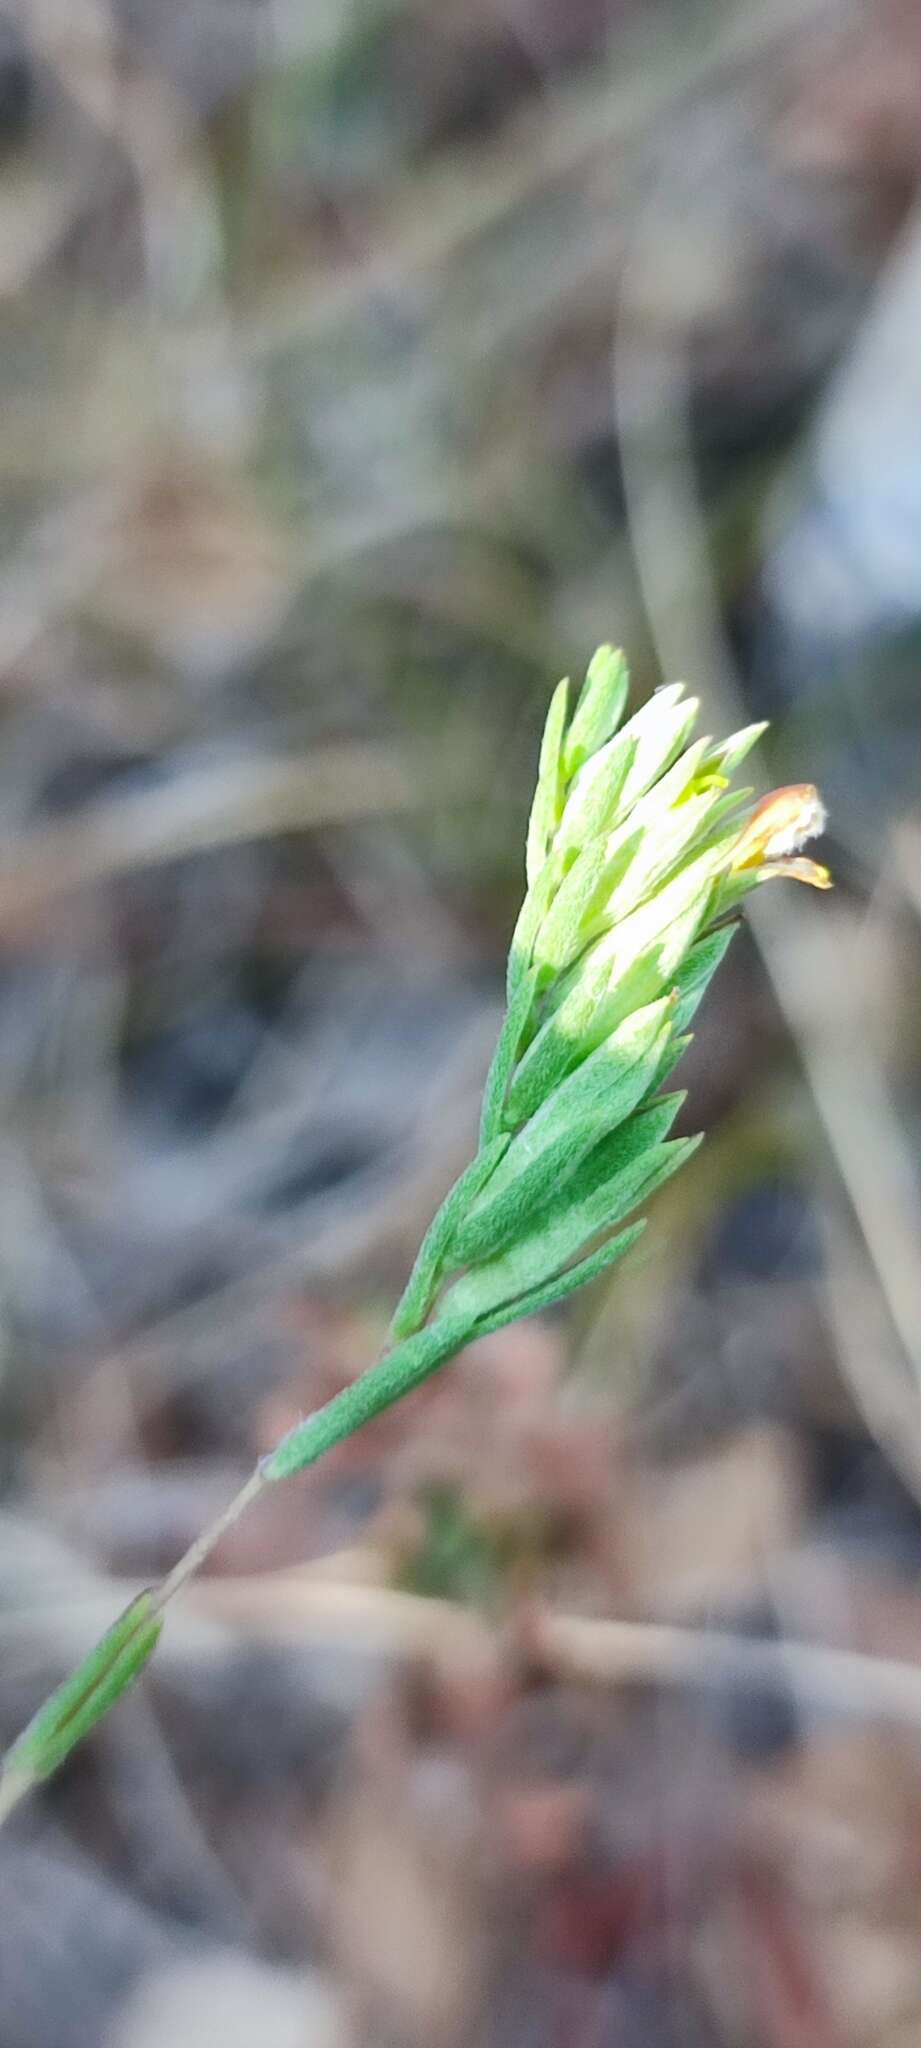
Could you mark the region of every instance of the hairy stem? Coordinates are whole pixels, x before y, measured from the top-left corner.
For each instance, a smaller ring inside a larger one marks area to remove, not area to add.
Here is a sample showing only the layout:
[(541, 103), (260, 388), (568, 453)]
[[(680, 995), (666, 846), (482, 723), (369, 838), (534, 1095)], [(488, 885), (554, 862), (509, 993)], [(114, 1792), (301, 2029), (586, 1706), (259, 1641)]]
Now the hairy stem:
[(469, 1341), (475, 1330), (470, 1317), (444, 1317), (405, 1340), (306, 1420), (290, 1431), (260, 1468), (268, 1482), (278, 1481), (316, 1462), (323, 1454), (420, 1384)]

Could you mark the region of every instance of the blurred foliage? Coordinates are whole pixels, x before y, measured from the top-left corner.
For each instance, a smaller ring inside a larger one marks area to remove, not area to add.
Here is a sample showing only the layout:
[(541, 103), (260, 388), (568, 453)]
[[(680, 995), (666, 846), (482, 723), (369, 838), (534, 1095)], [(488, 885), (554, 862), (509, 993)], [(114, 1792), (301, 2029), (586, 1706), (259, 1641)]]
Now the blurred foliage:
[(512, 1593), (519, 1594), (558, 1544), (562, 1534), (537, 1510), (504, 1516), (488, 1515), (454, 1486), (428, 1485), (416, 1504), (421, 1524), (412, 1545), (408, 1545), (396, 1572), (396, 1583), (404, 1590), (429, 1598), (459, 1601), (493, 1615), (501, 1615)]

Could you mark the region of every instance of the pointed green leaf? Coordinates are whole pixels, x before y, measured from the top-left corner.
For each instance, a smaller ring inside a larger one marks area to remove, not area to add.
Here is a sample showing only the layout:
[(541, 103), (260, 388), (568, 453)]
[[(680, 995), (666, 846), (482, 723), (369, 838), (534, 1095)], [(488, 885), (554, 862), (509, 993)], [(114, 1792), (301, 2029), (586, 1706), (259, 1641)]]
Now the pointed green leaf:
[[(650, 897), (617, 922), (589, 951), (560, 984), (560, 1000), (553, 1011), (565, 1034), (595, 1044), (613, 1028), (614, 1023), (640, 1000), (635, 993), (633, 970), (648, 954), (651, 947), (661, 946), (661, 971), (672, 981), (696, 932), (686, 933), (686, 918), (702, 920), (708, 909), (716, 879), (722, 874), (734, 836), (692, 852)], [(596, 1008), (602, 995), (606, 1006), (602, 1015)], [(610, 1014), (616, 1006), (619, 1016)]]
[(506, 980), (506, 998), (509, 1006), (514, 999), (519, 983), (531, 968), (535, 938), (575, 857), (572, 852), (567, 856), (552, 849), (525, 896), (516, 924), (509, 952)]
[(275, 1483), (313, 1464), (330, 1449), (419, 1386), (478, 1333), (468, 1318), (444, 1311), (433, 1323), (409, 1336), (325, 1404), (289, 1431), (272, 1453), (261, 1462), (260, 1470), (266, 1480)]
[(666, 772), (683, 749), (697, 717), (698, 701), (683, 698), (683, 684), (661, 689), (626, 723), (619, 735), (590, 758), (576, 776), (567, 797), (557, 835), (557, 844), (581, 846), (591, 837), (611, 829), (628, 814), (633, 804)]
[(622, 789), (618, 807), (618, 817), (624, 817), (629, 810), (671, 766), (683, 750), (696, 722), (699, 706), (698, 698), (683, 698), (683, 685), (678, 684), (657, 691), (639, 713), (623, 729), (625, 737), (632, 734), (637, 742), (634, 758)]
[(740, 834), (747, 822), (753, 806), (754, 790), (748, 786), (736, 789), (732, 789), (719, 796), (715, 804), (710, 822), (710, 832), (726, 829), (731, 820)]
[(408, 1282), (391, 1322), (392, 1336), (400, 1339), (407, 1338), (421, 1328), (427, 1317), (450, 1255), (452, 1242), (458, 1226), (473, 1200), (487, 1184), (490, 1176), (508, 1148), (510, 1140), (506, 1133), (488, 1142), (454, 1184), (423, 1239)]
[(454, 1236), (453, 1249), (456, 1263), (463, 1264), (494, 1254), (519, 1235), (536, 1208), (564, 1185), (602, 1136), (623, 1121), (641, 1100), (661, 1062), (669, 1036), (668, 1004), (659, 1004), (644, 1015), (632, 1017), (561, 1088), (514, 1139), (482, 1195), (474, 1201)]
[(562, 819), (558, 827), (555, 844), (561, 852), (577, 853), (593, 839), (601, 837), (609, 830), (621, 806), (622, 793), (636, 757), (638, 740), (629, 726), (591, 757), (575, 777), (565, 801)]
[(685, 1033), (671, 1038), (665, 1050), (661, 1063), (654, 1076), (648, 1092), (648, 1100), (653, 1100), (670, 1079), (683, 1058), (693, 1039), (693, 1033)]
[(136, 1679), (154, 1651), (162, 1629), (162, 1617), (154, 1611), (151, 1594), (146, 1591), (134, 1599), (72, 1675), (59, 1686), (37, 1712), (7, 1754), (3, 1764), (3, 1775), (34, 1781), (48, 1777)]
[(564, 774), (569, 781), (587, 759), (615, 733), (620, 723), (629, 690), (629, 676), (624, 652), (607, 644), (598, 649), (589, 666), (576, 710), (569, 727), (563, 750)]
[(696, 796), (686, 795), (706, 746), (705, 740), (687, 749), (670, 771), (634, 804), (616, 829), (603, 835), (603, 853), (591, 840), (553, 896), (552, 906), (541, 923), (533, 948), (543, 964), (560, 973), (584, 944), (637, 904), (692, 846), (718, 800), (718, 791)]
[(595, 1198), (598, 1193), (633, 1164), (651, 1155), (667, 1138), (675, 1119), (687, 1098), (686, 1090), (677, 1090), (650, 1103), (647, 1099), (621, 1126), (601, 1139), (590, 1156), (585, 1161), (566, 1192), (569, 1204), (583, 1204)]
[(523, 1038), (530, 1018), (538, 981), (537, 969), (531, 968), (514, 988), (487, 1078), (482, 1105), (479, 1143), (481, 1147), (491, 1143), (503, 1129), (506, 1100), (510, 1078), (518, 1058)]
[(595, 1119), (598, 1140), (635, 1107), (636, 1069), (649, 1062), (664, 1030), (668, 1031), (675, 1001), (670, 995), (629, 1014), (565, 1081), (542, 1102), (514, 1139), (483, 1197), (474, 1205), (481, 1210), (520, 1176), (522, 1169), (539, 1157), (572, 1123), (586, 1117)]
[(561, 814), (564, 790), (562, 752), (568, 706), (569, 688), (568, 679), (564, 679), (557, 687), (552, 698), (543, 734), (537, 784), (528, 827), (526, 862), (527, 882), (532, 884), (544, 862)]
[(699, 793), (694, 786), (704, 762), (709, 741), (704, 737), (685, 747), (669, 769), (656, 780), (643, 796), (638, 798), (632, 808), (631, 821), (654, 824), (664, 811), (678, 805), (687, 795)]
[(534, 1214), (526, 1230), (506, 1251), (473, 1268), (450, 1291), (445, 1302), (452, 1310), (476, 1316), (503, 1300), (543, 1283), (570, 1263), (591, 1240), (612, 1229), (643, 1199), (657, 1172), (670, 1160), (677, 1147), (663, 1142), (684, 1097), (678, 1094), (633, 1117), (589, 1153), (567, 1185), (555, 1190)]
[(696, 857), (656, 894), (595, 943), (561, 983), (560, 999), (526, 1051), (513, 1078), (508, 1096), (507, 1121), (516, 1122), (526, 1119), (572, 1069), (634, 1009), (657, 999), (674, 981), (683, 958), (693, 942), (712, 902), (714, 870), (719, 866), (719, 855), (708, 853)]
[(768, 729), (768, 721), (763, 721), (743, 728), (723, 742), (711, 747), (707, 755), (706, 766), (728, 778), (733, 775), (763, 735)]
[(719, 805), (719, 797), (712, 793), (689, 797), (663, 815), (656, 824), (636, 823), (640, 806), (635, 807), (622, 829), (628, 844), (634, 845), (639, 833), (639, 843), (623, 875), (614, 882), (603, 913), (605, 924), (610, 927), (625, 918), (654, 892), (658, 890), (703, 847), (707, 834), (712, 830), (714, 814)]
[(550, 909), (539, 925), (533, 940), (533, 957), (545, 976), (562, 972), (573, 961), (588, 942), (602, 910), (608, 901), (617, 876), (630, 862), (630, 846), (619, 850), (612, 856), (603, 837), (588, 842), (559, 886)]
[(588, 1245), (648, 1201), (691, 1157), (702, 1141), (699, 1135), (667, 1142), (625, 1169), (583, 1203), (562, 1206), (559, 1214), (533, 1230), (501, 1256), (477, 1266), (459, 1280), (446, 1298), (450, 1307), (479, 1319), (501, 1301), (530, 1292), (535, 1286), (549, 1284)]
[(473, 1335), (477, 1337), (487, 1335), (523, 1317), (542, 1312), (555, 1305), (596, 1278), (626, 1255), (644, 1232), (647, 1223), (643, 1220), (629, 1227), (590, 1256), (545, 1285), (534, 1289), (483, 1315), (473, 1326)]
[(606, 834), (602, 842), (590, 839), (554, 893), (551, 906), (541, 918), (532, 937), (532, 950), (545, 972), (562, 973), (588, 942), (633, 908), (690, 852), (707, 827), (712, 826), (720, 804), (719, 790), (687, 795), (708, 742), (702, 741), (687, 749), (669, 772), (635, 804), (616, 831)]
[(693, 1019), (712, 978), (725, 955), (737, 928), (737, 924), (729, 924), (700, 938), (688, 954), (677, 975), (678, 1000), (673, 1028), (680, 1034), (684, 1032)]

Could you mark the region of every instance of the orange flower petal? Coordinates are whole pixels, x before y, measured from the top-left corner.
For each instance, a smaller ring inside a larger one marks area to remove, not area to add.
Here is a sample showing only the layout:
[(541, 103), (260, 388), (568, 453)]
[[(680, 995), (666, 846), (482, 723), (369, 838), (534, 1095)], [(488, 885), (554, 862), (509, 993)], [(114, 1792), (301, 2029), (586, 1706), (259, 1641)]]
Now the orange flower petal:
[(813, 784), (789, 785), (775, 791), (760, 801), (740, 838), (731, 862), (731, 871), (758, 867), (796, 853), (808, 840), (823, 832), (826, 821), (826, 813), (818, 791)]

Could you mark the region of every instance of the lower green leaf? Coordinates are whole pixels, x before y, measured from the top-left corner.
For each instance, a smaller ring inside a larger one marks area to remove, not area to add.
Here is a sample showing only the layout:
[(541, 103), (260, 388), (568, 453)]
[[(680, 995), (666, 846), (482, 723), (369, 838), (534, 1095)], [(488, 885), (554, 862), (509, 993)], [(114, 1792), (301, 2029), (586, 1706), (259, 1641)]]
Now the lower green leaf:
[(451, 1252), (453, 1239), (472, 1202), (487, 1184), (494, 1170), (508, 1149), (510, 1138), (505, 1133), (486, 1145), (452, 1187), (424, 1237), (408, 1282), (391, 1322), (393, 1337), (406, 1338), (421, 1328), (427, 1318)]
[(472, 1335), (478, 1337), (489, 1334), (520, 1318), (545, 1311), (599, 1276), (628, 1253), (646, 1229), (646, 1220), (642, 1219), (622, 1232), (587, 1258), (543, 1286), (537, 1287), (483, 1314), (474, 1324)]
[(154, 1609), (151, 1593), (145, 1591), (131, 1603), (74, 1673), (46, 1701), (11, 1748), (4, 1761), (4, 1775), (25, 1777), (32, 1781), (49, 1776), (137, 1678), (154, 1651), (162, 1629), (162, 1618)]

